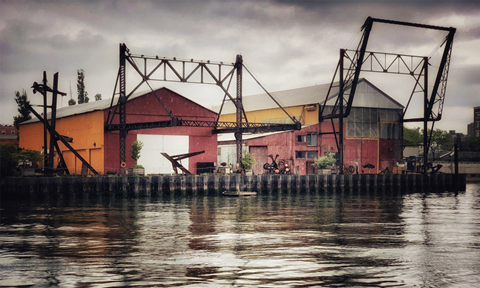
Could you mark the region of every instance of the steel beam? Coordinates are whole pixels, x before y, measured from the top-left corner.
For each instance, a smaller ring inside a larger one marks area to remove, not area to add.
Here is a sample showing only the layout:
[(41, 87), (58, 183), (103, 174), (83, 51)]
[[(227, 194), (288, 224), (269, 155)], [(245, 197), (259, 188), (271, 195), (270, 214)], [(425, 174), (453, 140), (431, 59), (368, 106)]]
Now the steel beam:
[(344, 136), (344, 129), (343, 127), (344, 123), (343, 118), (344, 120), (343, 114), (344, 116), (344, 84), (343, 80), (344, 62), (344, 58), (345, 50), (341, 49), (340, 52), (340, 59), (339, 80), (340, 78), (339, 89), (338, 101), (339, 105), (339, 114), (343, 116), (339, 118), (339, 139), (338, 143), (337, 148), (339, 155), (339, 164), (342, 168), (343, 167), (344, 159), (344, 152), (343, 154), (344, 142), (343, 140)]
[(56, 131), (52, 129), (51, 125), (48, 123), (47, 119), (45, 119), (29, 105), (28, 104), (28, 109), (43, 123), (45, 128), (58, 140), (62, 142), (82, 163), (84, 165), (89, 169), (95, 174), (98, 174), (98, 172), (80, 155), (68, 142), (66, 138), (61, 135)]
[(118, 102), (119, 108), (119, 124), (120, 122), (119, 144), (120, 156), (119, 167), (121, 167), (121, 163), (126, 162), (126, 138), (129, 130), (125, 129), (126, 119), (126, 104), (127, 100), (126, 91), (126, 57), (127, 49), (125, 44), (120, 44), (120, 54), (119, 63), (120, 61), (119, 80), (120, 83), (119, 88), (119, 98)]
[[(236, 120), (237, 128), (242, 127), (243, 110), (242, 95), (242, 75), (243, 59), (241, 55), (237, 55), (235, 66), (237, 73), (236, 75), (237, 79), (237, 87), (235, 103), (236, 105)], [(236, 128), (234, 134), (236, 141), (236, 147), (237, 165), (242, 168), (242, 153), (243, 155), (242, 146), (242, 132), (237, 129)]]
[[(424, 154), (425, 152), (424, 165), (426, 166), (429, 144), (429, 139), (427, 135), (428, 122), (432, 121), (432, 132), (435, 121), (441, 120), (442, 109), (445, 97), (448, 72), (451, 58), (453, 39), (456, 29), (451, 27), (444, 27), (372, 18), (368, 17), (362, 27), (363, 33), (362, 38), (352, 58), (343, 50), (341, 50), (339, 61), (331, 84), (322, 107), (319, 111), (319, 121), (330, 119), (338, 118), (341, 126), (339, 131), (340, 141), (338, 149), (341, 158), (343, 158), (343, 144), (341, 143), (343, 135), (342, 126), (343, 118), (349, 116), (361, 70), (362, 71), (403, 74), (407, 74), (416, 77), (416, 83), (409, 100), (407, 107), (415, 91), (417, 86), (422, 86), (419, 81), (422, 75), (424, 78), (423, 88), (424, 98), (424, 114), (423, 118), (411, 119), (405, 119), (404, 122), (420, 120), (424, 122)], [(396, 54), (375, 52), (367, 52), (366, 49), (372, 27), (374, 22), (438, 30), (449, 32), (444, 42), (445, 46), (439, 68), (430, 98), (428, 95), (428, 58), (425, 57), (415, 65), (413, 65), (413, 59), (420, 58), (420, 56), (406, 55), (396, 55), (392, 61), (387, 62), (387, 56), (394, 56)], [(325, 106), (328, 100), (333, 96), (338, 96), (330, 114), (324, 115)], [(331, 95), (333, 84), (338, 70), (339, 72), (339, 92), (335, 95)], [(350, 88), (350, 93), (346, 105), (344, 101), (344, 91)], [(364, 60), (370, 60), (370, 69), (363, 69)], [(434, 104), (438, 104), (438, 113), (434, 116), (433, 109)], [(350, 64), (349, 68), (345, 68), (344, 59), (350, 59)], [(410, 57), (411, 63), (409, 66), (403, 57)], [(384, 55), (385, 60), (381, 61), (377, 55)], [(394, 64), (398, 65), (397, 71), (393, 73)], [(348, 72), (344, 77), (343, 73), (344, 69)], [(407, 72), (401, 71), (400, 67), (407, 70)], [(378, 65), (379, 69), (374, 68), (374, 65)]]
[(134, 130), (160, 128), (181, 126), (190, 127), (199, 127), (214, 128), (213, 132), (214, 134), (227, 133), (234, 133), (235, 131), (239, 131), (243, 133), (259, 133), (279, 131), (298, 130), (302, 129), (300, 123), (294, 124), (279, 124), (243, 122), (241, 127), (238, 127), (236, 122), (225, 122), (194, 120), (185, 120), (176, 118), (176, 120), (168, 120), (149, 122), (128, 123), (124, 125), (116, 124), (108, 124), (104, 127), (106, 131), (118, 131), (122, 129), (129, 131)]
[[(52, 95), (51, 114), (51, 126), (54, 131), (56, 128), (56, 111), (57, 105), (58, 83), (58, 72), (54, 74), (53, 89)], [(53, 170), (54, 168), (54, 151), (56, 144), (56, 138), (51, 132), (50, 134), (50, 143), (48, 162), (48, 168)], [(45, 106), (48, 103), (44, 103)]]
[[(292, 120), (294, 124), (279, 124), (249, 123), (242, 102), (242, 78), (243, 60), (241, 55), (237, 55), (235, 63), (226, 63), (220, 62), (172, 59), (131, 54), (125, 44), (120, 44), (120, 64), (110, 109), (105, 127), (107, 131), (120, 130), (120, 164), (126, 160), (126, 138), (129, 130), (133, 130), (166, 127), (182, 126), (197, 127), (207, 127), (214, 128), (213, 133), (234, 133), (237, 145), (237, 160), (239, 164), (242, 157), (242, 133), (255, 133), (285, 130), (300, 130), (302, 124), (288, 114), (268, 92), (267, 93), (273, 100)], [(150, 81), (162, 81), (191, 83), (212, 84), (219, 86), (225, 94), (222, 106), (227, 96), (236, 107), (236, 122), (231, 123), (188, 120), (178, 119), (154, 92), (155, 96), (169, 116), (171, 120), (158, 121), (147, 123), (127, 123), (126, 114), (126, 103), (131, 95), (143, 84), (147, 84), (151, 90)], [(126, 63), (131, 65), (142, 79), (128, 94), (126, 88)], [(232, 96), (229, 92), (230, 82), (236, 75), (236, 97)], [(116, 95), (117, 85), (119, 90), (119, 98), (116, 104), (114, 100)], [(148, 66), (148, 61), (158, 61), (152, 68)], [(138, 65), (135, 59), (142, 59), (143, 67)], [(118, 125), (113, 123), (116, 115), (119, 115)], [(259, 84), (258, 80), (246, 69)], [(225, 80), (229, 83), (225, 88)], [(226, 66), (226, 72), (221, 69)]]
[(423, 173), (427, 173), (427, 167), (429, 146), (428, 135), (428, 120), (430, 116), (428, 104), (428, 59), (429, 58), (425, 57), (424, 62), (424, 114), (423, 123), (424, 131), (423, 135), (424, 149), (424, 154)]
[[(47, 84), (47, 80), (46, 71), (43, 71), (43, 78), (42, 82), (44, 88), (42, 92), (43, 100), (44, 104), (43, 105), (43, 114), (46, 120), (48, 121), (47, 115), (47, 88), (46, 90)], [(47, 151), (48, 147), (48, 138), (47, 140), (48, 130), (45, 124), (44, 127), (44, 140), (43, 151), (44, 153), (43, 158), (44, 156), (43, 167), (45, 168), (49, 167), (48, 159), (48, 155)]]

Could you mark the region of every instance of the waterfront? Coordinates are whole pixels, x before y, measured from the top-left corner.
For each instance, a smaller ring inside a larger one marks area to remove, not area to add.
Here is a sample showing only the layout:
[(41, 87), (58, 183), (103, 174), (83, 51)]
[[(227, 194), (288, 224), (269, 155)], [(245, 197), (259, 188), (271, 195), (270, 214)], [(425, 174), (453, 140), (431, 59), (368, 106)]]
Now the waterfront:
[(44, 202), (33, 200), (22, 203), (14, 201), (1, 201), (0, 250), (0, 287), (458, 287), (480, 286), (480, 184), (468, 184), (465, 192), (428, 194), (319, 192), (315, 193), (284, 193), (242, 198), (232, 198), (217, 196), (193, 197), (165, 197), (140, 199), (94, 198), (50, 198)]

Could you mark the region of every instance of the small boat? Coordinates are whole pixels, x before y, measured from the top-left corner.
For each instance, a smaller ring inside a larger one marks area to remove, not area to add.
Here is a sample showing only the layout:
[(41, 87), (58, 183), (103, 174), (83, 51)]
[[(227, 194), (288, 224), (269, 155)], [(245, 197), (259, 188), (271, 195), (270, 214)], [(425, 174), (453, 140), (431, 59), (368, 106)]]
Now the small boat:
[(257, 194), (257, 192), (238, 191), (237, 191), (225, 191), (221, 193), (223, 194), (221, 195), (233, 197), (246, 196), (256, 196)]

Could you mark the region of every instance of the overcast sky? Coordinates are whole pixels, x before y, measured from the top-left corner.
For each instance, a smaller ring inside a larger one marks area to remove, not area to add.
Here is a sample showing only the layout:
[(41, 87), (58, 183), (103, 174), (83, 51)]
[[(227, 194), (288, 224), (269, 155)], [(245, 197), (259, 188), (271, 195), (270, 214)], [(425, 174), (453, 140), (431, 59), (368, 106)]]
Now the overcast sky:
[[(234, 62), (237, 54), (242, 54), (245, 64), (270, 92), (327, 83), (333, 78), (340, 48), (355, 49), (361, 36), (361, 27), (368, 16), (380, 18), (457, 28), (442, 120), (434, 127), (466, 133), (468, 123), (473, 122), (473, 106), (480, 106), (480, 1), (312, 1), (106, 1), (0, 1), (0, 124), (12, 124), (14, 116), (19, 114), (14, 99), (15, 91), (27, 90), (29, 101), (39, 104), (41, 97), (30, 90), (33, 82), (41, 82), (43, 71), (47, 71), (49, 82), (53, 84), (53, 73), (59, 72), (59, 90), (69, 93), (71, 89), (76, 100), (76, 69), (84, 69), (86, 89), (92, 102), (95, 94), (100, 93), (104, 99), (112, 97), (118, 68), (119, 43), (125, 43), (132, 53), (189, 59)], [(438, 60), (443, 47), (439, 47), (447, 33), (375, 23), (367, 50), (429, 56)], [(406, 106), (413, 84), (409, 76), (388, 75), (363, 72), (361, 76), (366, 78), (400, 103)], [(155, 87), (165, 86), (206, 106), (219, 104), (223, 95), (217, 86), (156, 82)], [(261, 92), (252, 81), (245, 80), (244, 95)], [(70, 97), (66, 95), (60, 103), (66, 106)], [(413, 109), (412, 116), (422, 116)], [(319, 102), (324, 99), (325, 95), (319, 95)], [(432, 72), (438, 63), (432, 63)]]

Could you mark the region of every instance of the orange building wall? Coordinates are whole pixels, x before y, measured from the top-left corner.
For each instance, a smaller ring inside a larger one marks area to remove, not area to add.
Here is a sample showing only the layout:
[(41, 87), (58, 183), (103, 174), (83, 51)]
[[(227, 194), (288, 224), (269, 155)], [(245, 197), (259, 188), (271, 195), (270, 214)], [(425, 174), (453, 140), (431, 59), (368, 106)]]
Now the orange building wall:
[[(95, 111), (87, 113), (58, 119), (56, 123), (56, 130), (59, 134), (73, 138), (73, 143), (68, 143), (86, 160), (87, 160), (98, 173), (104, 174), (104, 111)], [(20, 125), (20, 138), (19, 147), (22, 148), (42, 151), (43, 143), (43, 124), (39, 122)], [(81, 174), (82, 162), (74, 156), (72, 152), (60, 142), (58, 142), (69, 170), (70, 174)], [(58, 156), (55, 160), (57, 166), (58, 160)]]

